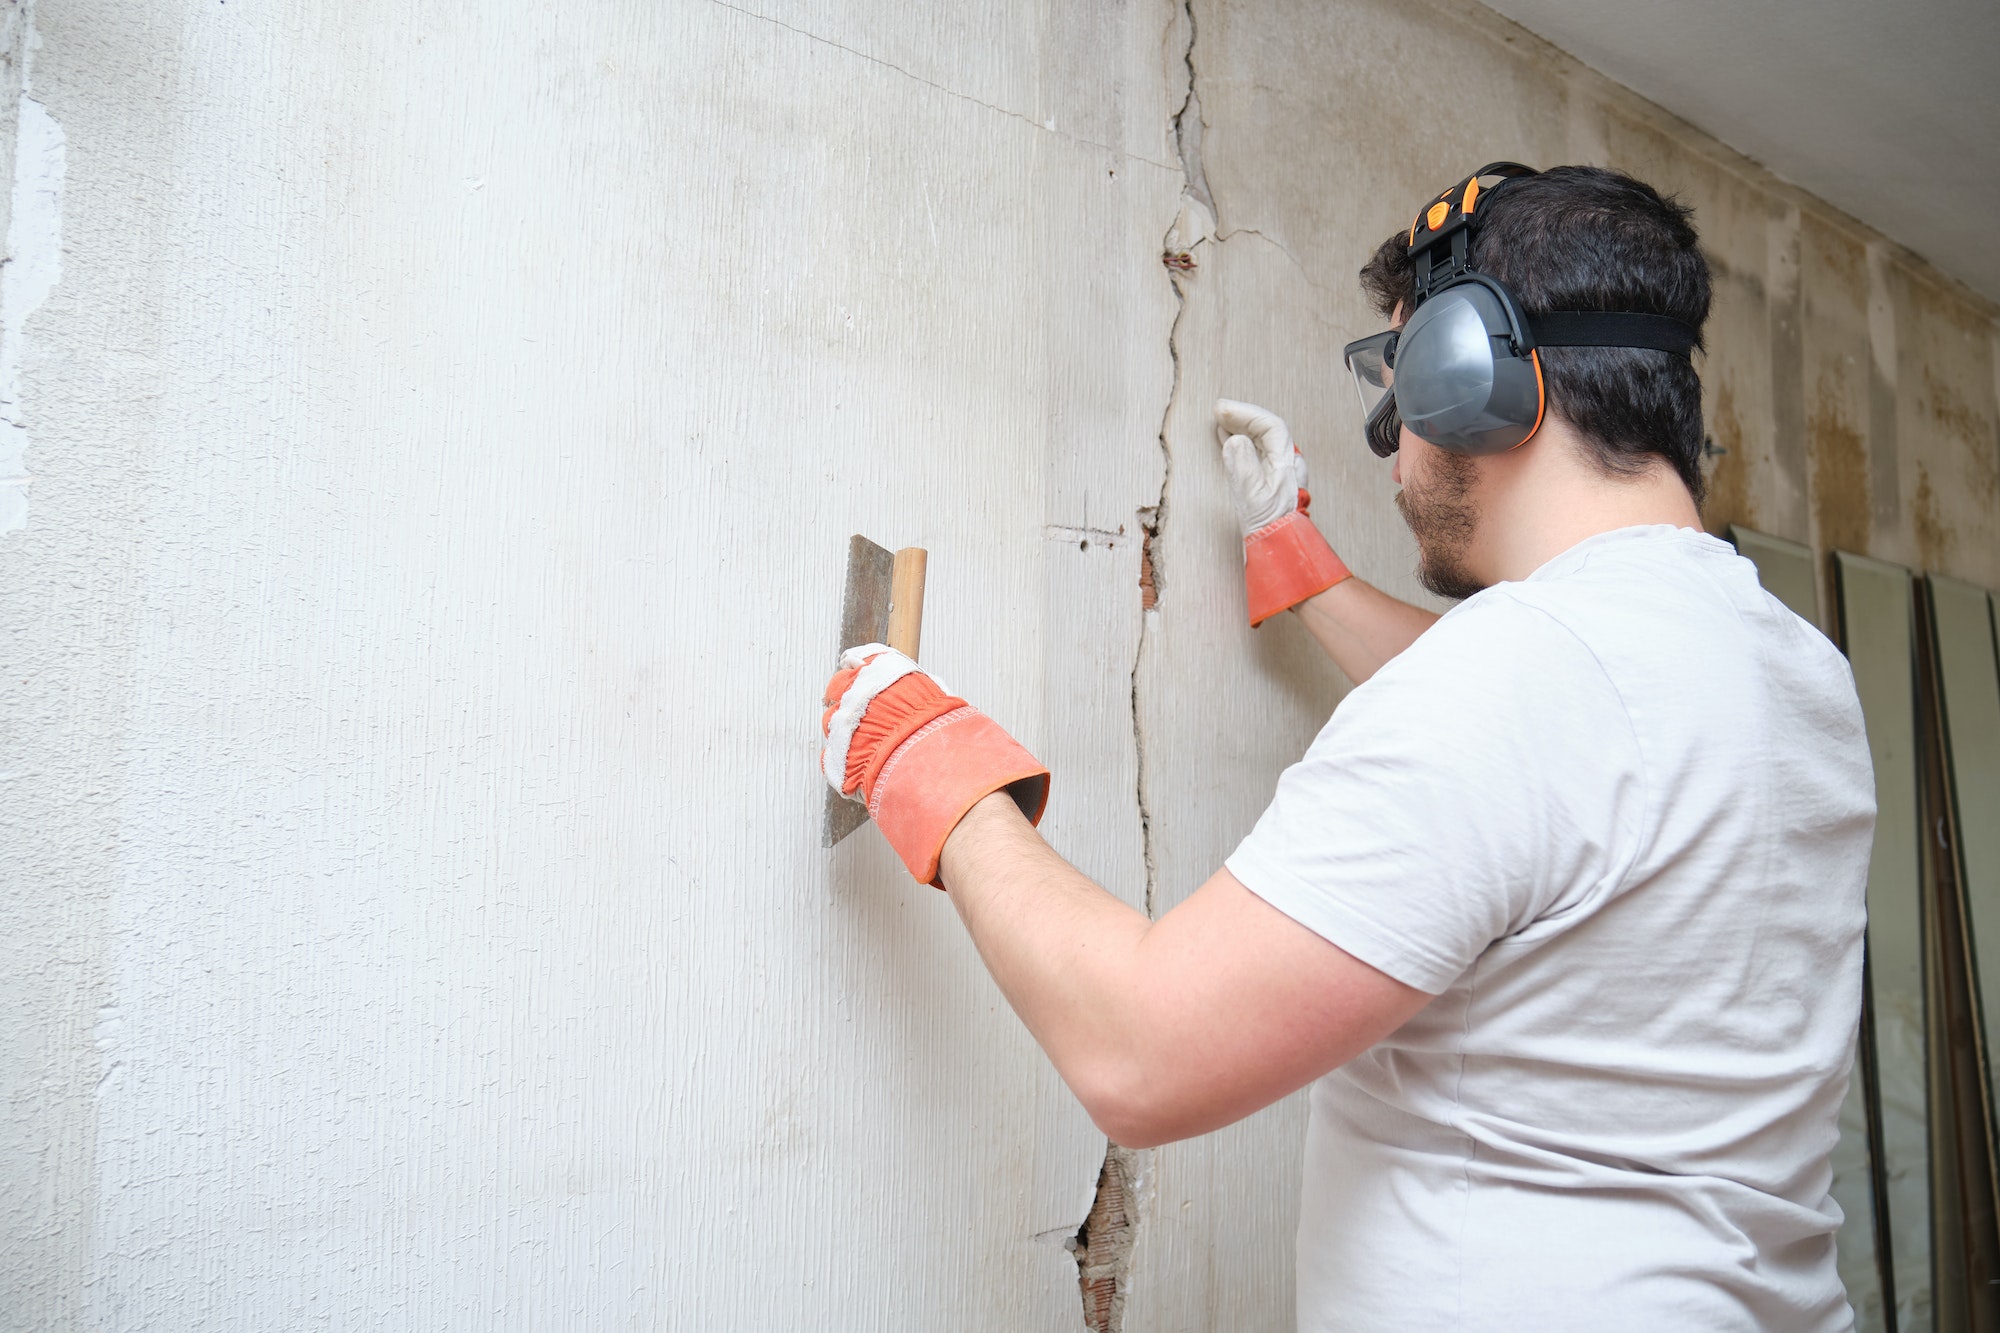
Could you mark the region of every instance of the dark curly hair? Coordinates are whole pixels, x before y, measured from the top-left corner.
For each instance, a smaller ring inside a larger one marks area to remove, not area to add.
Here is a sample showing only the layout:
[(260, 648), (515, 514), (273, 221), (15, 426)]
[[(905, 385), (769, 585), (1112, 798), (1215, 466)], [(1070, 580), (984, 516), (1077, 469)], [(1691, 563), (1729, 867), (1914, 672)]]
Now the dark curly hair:
[[(1512, 178), (1481, 195), (1480, 220), (1468, 257), (1473, 267), (1509, 286), (1529, 315), (1558, 311), (1631, 311), (1671, 316), (1700, 331), (1709, 313), (1712, 281), (1688, 207), (1625, 174), (1601, 168), (1564, 165), (1531, 177)], [(1698, 503), (1706, 490), (1700, 467), (1704, 437), (1700, 379), (1687, 357), (1637, 348), (1553, 347), (1540, 350), (1549, 405), (1580, 433), (1599, 466), (1616, 477), (1637, 474), (1650, 454), (1666, 457)], [(1407, 316), (1415, 288), (1405, 231), (1384, 241), (1360, 272), (1361, 286), (1386, 318), (1401, 304)]]

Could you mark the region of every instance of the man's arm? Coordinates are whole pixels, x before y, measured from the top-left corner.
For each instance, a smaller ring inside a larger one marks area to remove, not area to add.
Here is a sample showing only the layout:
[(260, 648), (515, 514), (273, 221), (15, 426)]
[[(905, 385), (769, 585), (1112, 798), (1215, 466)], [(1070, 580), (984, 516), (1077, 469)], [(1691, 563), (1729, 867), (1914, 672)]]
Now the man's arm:
[(1101, 1130), (1124, 1147), (1146, 1147), (1207, 1132), (1237, 1121), (1351, 1059), (1406, 1022), (1432, 997), (1354, 958), (1253, 895), (1224, 869), (1166, 915), (1152, 922), (1099, 888), (1049, 847), (1007, 796), (998, 792), (976, 803), (943, 843), (942, 880), (988, 968), (1012, 1005)]
[(900, 654), (878, 643), (849, 650), (826, 692), (821, 770), (844, 792), (866, 801), (879, 829), (916, 879), (947, 889), (1002, 991), (1101, 1129), (1125, 1146), (1147, 1146), (1219, 1128), (1255, 1111), (1351, 1058), (1405, 1022), (1429, 996), (1365, 964), (1254, 895), (1224, 871), (1153, 923), (1099, 888), (1050, 849), (1033, 828), (1047, 800), (1048, 770), (999, 726)]
[(1310, 520), (1307, 466), (1281, 417), (1256, 405), (1223, 399), (1215, 405), (1216, 428), (1245, 546), (1246, 597), (1252, 626), (1287, 608), (1295, 611), (1336, 665), (1358, 685), (1410, 644), (1438, 618), (1436, 614), (1401, 601), (1353, 577)]
[(1398, 599), (1355, 577), (1350, 577), (1292, 607), (1319, 645), (1349, 679), (1358, 685), (1411, 644), (1439, 618), (1438, 614)]

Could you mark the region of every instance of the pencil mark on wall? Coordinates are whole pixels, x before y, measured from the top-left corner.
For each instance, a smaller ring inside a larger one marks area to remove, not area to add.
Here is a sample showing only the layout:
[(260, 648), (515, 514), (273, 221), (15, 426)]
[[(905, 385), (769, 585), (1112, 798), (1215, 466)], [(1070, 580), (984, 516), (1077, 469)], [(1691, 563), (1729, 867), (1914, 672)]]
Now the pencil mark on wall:
[(1128, 539), (1126, 525), (1121, 524), (1115, 530), (1095, 526), (1050, 524), (1043, 527), (1043, 538), (1052, 541), (1076, 543), (1080, 549), (1099, 547), (1114, 549)]

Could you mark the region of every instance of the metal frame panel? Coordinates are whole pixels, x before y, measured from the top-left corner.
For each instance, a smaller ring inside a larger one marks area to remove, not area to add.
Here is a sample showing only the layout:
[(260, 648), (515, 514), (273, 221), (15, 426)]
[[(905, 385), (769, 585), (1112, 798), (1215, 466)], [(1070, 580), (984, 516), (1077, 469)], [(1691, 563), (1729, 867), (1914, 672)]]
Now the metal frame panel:
[(1932, 1240), (1925, 924), (1921, 876), (1913, 585), (1910, 570), (1880, 561), (1836, 551), (1834, 558), (1842, 637), (1864, 711), (1876, 782), (1878, 813), (1868, 883), (1868, 1015), (1864, 1028), (1873, 1056), (1882, 1212), (1879, 1216), (1890, 1260), (1884, 1284), (1894, 1315), (1886, 1326), (1902, 1333), (1929, 1333), (1936, 1278)]
[(2000, 653), (1996, 652), (1992, 599), (1988, 589), (1932, 574), (1927, 576), (1935, 666), (1949, 794), (1948, 806), (1968, 974), (1971, 980), (1974, 1036), (1982, 1075), (1985, 1132), (1991, 1158), (1994, 1139), (1994, 1105), (2000, 1098), (2000, 1069), (1991, 1054), (1991, 1041), (2000, 1031)]

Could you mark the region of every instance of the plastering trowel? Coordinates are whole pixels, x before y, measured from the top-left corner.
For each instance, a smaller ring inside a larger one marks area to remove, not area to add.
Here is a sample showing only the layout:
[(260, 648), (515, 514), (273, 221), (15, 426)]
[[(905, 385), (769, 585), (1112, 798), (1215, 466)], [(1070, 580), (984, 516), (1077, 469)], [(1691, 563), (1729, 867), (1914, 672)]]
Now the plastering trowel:
[[(927, 551), (922, 548), (905, 548), (894, 553), (856, 533), (850, 542), (837, 653), (868, 643), (882, 643), (916, 660), (920, 643)], [(866, 805), (828, 790), (823, 827), (823, 846), (832, 847), (868, 819)]]

